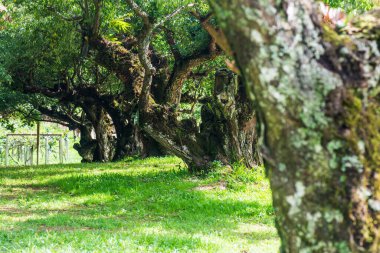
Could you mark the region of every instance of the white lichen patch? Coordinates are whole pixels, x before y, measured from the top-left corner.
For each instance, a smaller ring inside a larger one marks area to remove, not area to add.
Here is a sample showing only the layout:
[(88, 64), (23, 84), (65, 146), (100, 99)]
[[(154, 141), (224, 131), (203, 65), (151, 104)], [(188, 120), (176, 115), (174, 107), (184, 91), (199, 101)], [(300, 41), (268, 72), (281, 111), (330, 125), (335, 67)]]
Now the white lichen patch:
[(359, 188), (356, 191), (357, 196), (363, 200), (367, 200), (372, 194), (370, 190), (371, 189), (366, 188), (368, 187), (363, 186)]
[(357, 156), (346, 156), (342, 158), (342, 166), (341, 170), (344, 172), (349, 168), (353, 168), (357, 169), (357, 171), (361, 173), (362, 172), (364, 167), (360, 160)]
[(319, 212), (317, 212), (313, 214), (312, 213), (308, 213), (306, 214), (307, 224), (307, 232), (306, 236), (310, 239), (313, 239), (314, 237), (315, 232), (317, 224), (318, 224), (319, 219), (323, 218), (322, 217), (322, 214)]
[(251, 30), (251, 41), (253, 41), (258, 44), (262, 44), (263, 43), (263, 39), (261, 34), (258, 31), (254, 29), (255, 30)]
[(302, 198), (305, 194), (305, 189), (306, 189), (304, 185), (301, 181), (297, 181), (295, 184), (295, 191), (294, 195), (287, 196), (286, 199), (290, 206), (288, 213), (289, 216), (292, 216), (296, 214), (300, 211), (300, 207), (302, 203)]
[(368, 202), (370, 208), (375, 211), (378, 212), (380, 212), (380, 201), (378, 200), (370, 199)]
[(343, 222), (343, 217), (342, 213), (338, 210), (327, 210), (329, 211), (325, 211), (323, 215), (324, 215), (324, 219), (325, 219), (327, 223), (333, 223), (331, 222), (335, 221), (339, 223)]
[(280, 172), (284, 172), (286, 169), (286, 165), (282, 163), (279, 163), (278, 168), (278, 169)]
[(364, 154), (366, 149), (365, 146), (365, 145), (364, 141), (360, 140), (359, 142), (358, 140), (357, 146), (358, 144), (358, 148), (361, 154)]

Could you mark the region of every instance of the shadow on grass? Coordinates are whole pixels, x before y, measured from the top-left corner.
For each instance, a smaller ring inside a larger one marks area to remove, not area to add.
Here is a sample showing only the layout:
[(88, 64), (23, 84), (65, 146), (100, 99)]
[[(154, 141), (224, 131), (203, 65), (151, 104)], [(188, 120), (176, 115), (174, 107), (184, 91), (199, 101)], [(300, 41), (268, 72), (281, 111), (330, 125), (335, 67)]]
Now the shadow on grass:
[(110, 164), (92, 163), (87, 164), (76, 164), (54, 165), (45, 165), (25, 167), (0, 168), (0, 177), (4, 178), (5, 177), (12, 179), (19, 179), (35, 177), (52, 176), (70, 174), (88, 170), (98, 169), (106, 170), (105, 166), (109, 166), (109, 168), (115, 169), (119, 169), (120, 171), (124, 171), (130, 168), (130, 166), (120, 163)]
[(122, 172), (129, 171), (134, 169), (147, 168), (145, 167), (164, 168), (170, 167), (173, 168), (177, 168), (181, 165), (179, 161), (174, 161), (171, 163), (167, 163), (155, 164), (151, 162), (149, 163), (136, 163), (136, 161), (131, 162), (105, 163), (90, 163), (55, 165), (46, 165), (34, 166), (3, 168), (0, 167), (0, 178), (19, 179), (35, 177), (41, 177), (62, 176), (68, 174), (72, 174), (84, 172), (91, 170), (108, 171), (106, 170), (118, 171)]

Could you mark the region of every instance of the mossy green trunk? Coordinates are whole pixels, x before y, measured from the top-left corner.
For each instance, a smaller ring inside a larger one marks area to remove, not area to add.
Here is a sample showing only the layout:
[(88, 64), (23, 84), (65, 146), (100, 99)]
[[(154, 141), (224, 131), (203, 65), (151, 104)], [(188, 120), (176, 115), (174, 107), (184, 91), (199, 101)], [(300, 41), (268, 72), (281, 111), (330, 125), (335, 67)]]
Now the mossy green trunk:
[[(330, 28), (321, 23), (321, 15), (312, 1), (304, 0), (262, 1), (244, 0), (213, 0), (211, 3), (228, 38), (245, 81), (248, 92), (257, 106), (259, 118), (263, 130), (263, 148), (272, 188), (274, 205), (279, 234), (282, 240), (282, 252), (380, 252), (380, 112), (377, 100), (377, 86), (379, 82), (379, 54), (377, 42), (379, 35), (372, 29), (362, 30), (373, 35), (340, 35)], [(372, 15), (374, 21), (379, 15)]]

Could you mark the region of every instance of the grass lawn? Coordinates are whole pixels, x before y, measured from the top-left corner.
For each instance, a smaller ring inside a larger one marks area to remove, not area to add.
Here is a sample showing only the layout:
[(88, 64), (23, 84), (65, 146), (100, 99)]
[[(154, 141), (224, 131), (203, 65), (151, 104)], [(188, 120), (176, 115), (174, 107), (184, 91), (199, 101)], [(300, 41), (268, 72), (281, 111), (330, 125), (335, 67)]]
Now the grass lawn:
[(45, 166), (24, 168), (0, 168), (0, 252), (237, 252), (278, 253), (279, 241), (274, 226), (270, 192), (268, 183), (260, 169), (249, 173), (237, 167), (230, 175), (221, 168), (206, 176), (196, 177), (188, 174), (178, 158), (152, 158), (144, 160), (132, 160), (111, 164), (84, 164)]

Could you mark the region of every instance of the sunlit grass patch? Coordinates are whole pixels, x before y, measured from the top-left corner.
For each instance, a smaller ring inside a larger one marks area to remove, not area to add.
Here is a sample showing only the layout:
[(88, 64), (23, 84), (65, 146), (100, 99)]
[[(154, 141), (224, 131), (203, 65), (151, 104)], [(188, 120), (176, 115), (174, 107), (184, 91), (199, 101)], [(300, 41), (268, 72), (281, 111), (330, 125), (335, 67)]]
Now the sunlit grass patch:
[(151, 158), (144, 160), (129, 159), (122, 162), (109, 164), (75, 164), (71, 165), (0, 169), (0, 252), (168, 252), (277, 252), (279, 243), (274, 226), (270, 192), (268, 184), (261, 169), (247, 171), (236, 167), (229, 171), (216, 170), (208, 175), (196, 176), (189, 174), (179, 158), (168, 157), (166, 158)]

